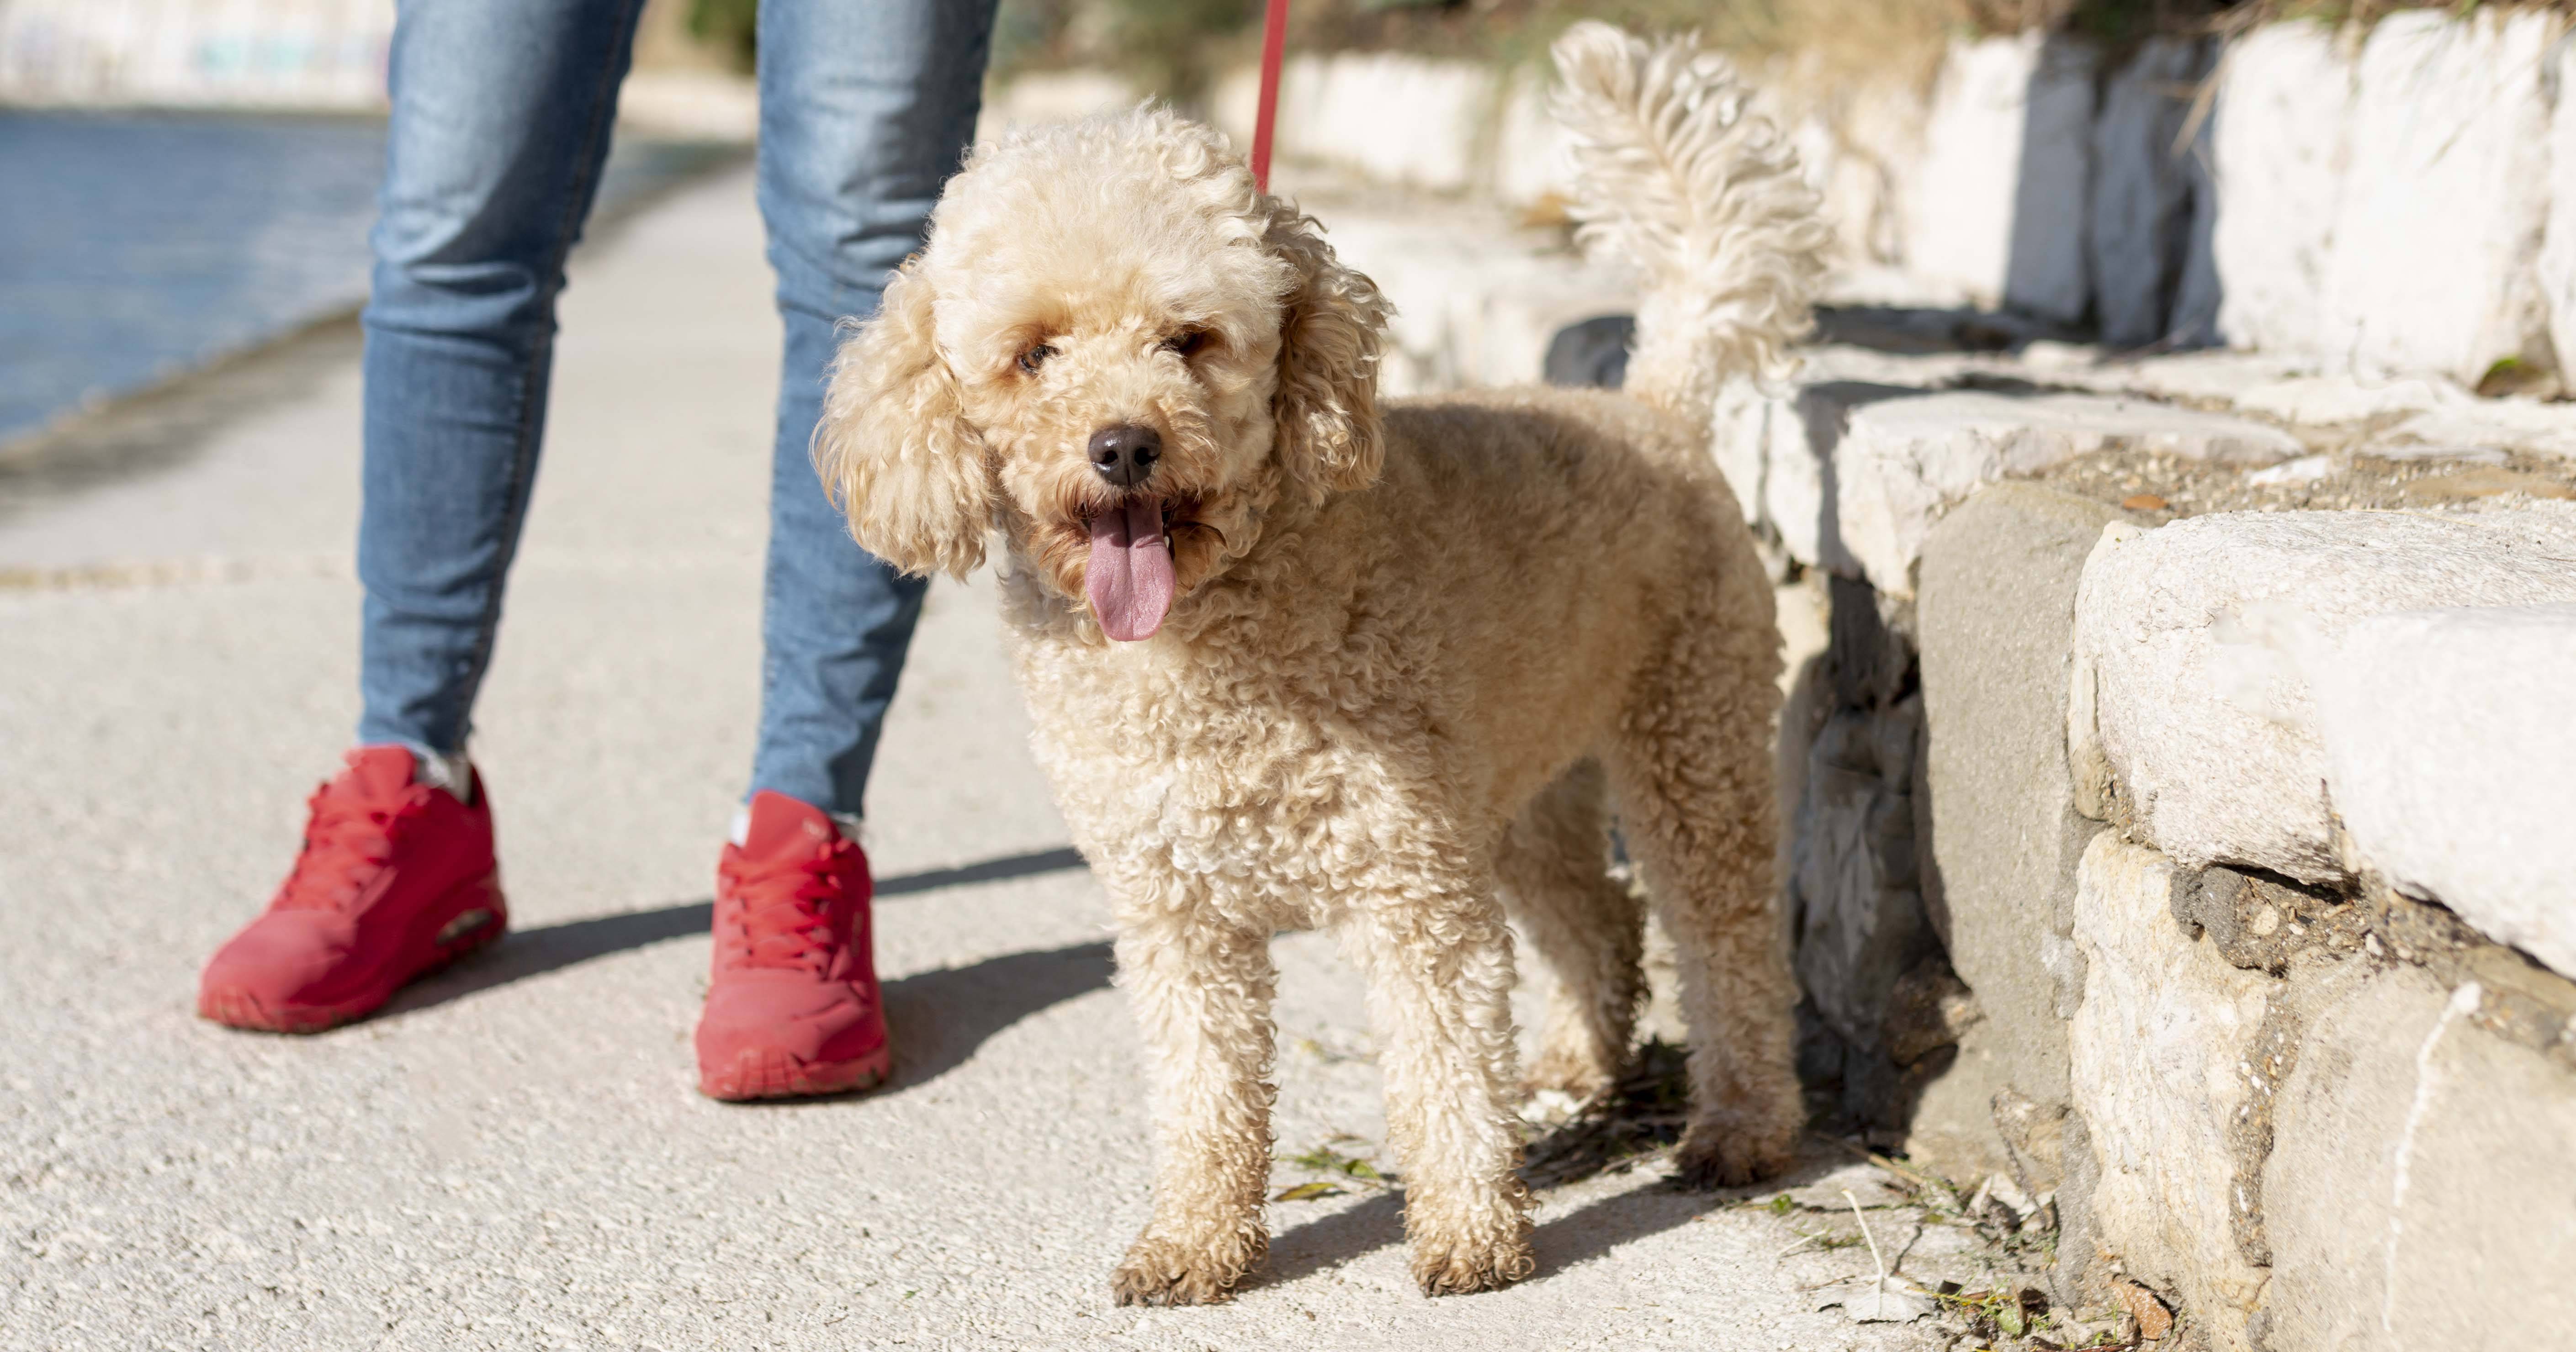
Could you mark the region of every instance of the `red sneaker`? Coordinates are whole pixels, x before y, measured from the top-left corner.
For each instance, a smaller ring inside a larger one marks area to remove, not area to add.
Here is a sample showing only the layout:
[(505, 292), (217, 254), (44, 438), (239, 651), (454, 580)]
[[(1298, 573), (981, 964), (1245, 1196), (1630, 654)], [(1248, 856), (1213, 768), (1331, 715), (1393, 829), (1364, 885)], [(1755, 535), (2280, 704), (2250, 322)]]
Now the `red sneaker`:
[(374, 1011), (406, 983), (501, 937), (508, 920), (499, 884), (488, 800), (475, 775), (468, 806), (446, 790), (415, 782), (414, 755), (402, 747), (378, 746), (352, 751), (343, 772), (313, 794), (302, 854), (266, 911), (219, 949), (203, 971), (198, 1006), (200, 1017), (238, 1028), (297, 1033), (318, 1032)]
[(761, 791), (751, 802), (745, 842), (722, 851), (714, 903), (712, 980), (695, 1038), (702, 1094), (724, 1100), (803, 1096), (874, 1087), (888, 1074), (890, 1051), (872, 959), (869, 913), (872, 883), (865, 855), (823, 811), (775, 792)]

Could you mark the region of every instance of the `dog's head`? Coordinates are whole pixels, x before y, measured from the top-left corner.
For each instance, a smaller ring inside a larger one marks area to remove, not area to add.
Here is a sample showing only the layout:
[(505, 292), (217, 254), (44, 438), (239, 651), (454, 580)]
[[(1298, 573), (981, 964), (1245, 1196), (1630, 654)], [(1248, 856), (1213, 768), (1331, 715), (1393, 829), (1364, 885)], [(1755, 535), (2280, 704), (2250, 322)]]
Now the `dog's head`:
[(929, 245), (892, 278), (880, 312), (839, 353), (815, 446), (817, 466), (863, 546), (909, 573), (966, 572), (981, 564), (992, 528), (1063, 597), (1085, 602), (1110, 638), (1149, 638), (1168, 612), (1253, 547), (1268, 509), (1288, 496), (1311, 501), (1373, 483), (1382, 462), (1374, 373), (1388, 308), (1369, 279), (1340, 265), (1310, 219), (1263, 193), (1217, 135), (1162, 111), (1140, 111), (1019, 134), (969, 161), (937, 206)]

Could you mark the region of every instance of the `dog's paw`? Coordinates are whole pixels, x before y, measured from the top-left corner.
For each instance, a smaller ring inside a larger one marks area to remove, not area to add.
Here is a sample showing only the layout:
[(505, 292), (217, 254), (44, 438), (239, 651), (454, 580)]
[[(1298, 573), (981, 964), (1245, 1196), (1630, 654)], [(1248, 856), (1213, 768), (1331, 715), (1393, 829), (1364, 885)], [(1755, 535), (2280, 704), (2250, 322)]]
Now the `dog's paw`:
[(1689, 1189), (1710, 1190), (1745, 1186), (1786, 1172), (1795, 1159), (1794, 1132), (1750, 1128), (1746, 1126), (1703, 1119), (1690, 1124), (1676, 1153), (1676, 1183)]
[(1161, 1306), (1204, 1305), (1229, 1300), (1234, 1287), (1266, 1251), (1266, 1236), (1257, 1233), (1234, 1235), (1230, 1242), (1186, 1243), (1150, 1235), (1138, 1238), (1113, 1274), (1111, 1285), (1118, 1305)]
[(1427, 1237), (1414, 1242), (1411, 1268), (1424, 1294), (1437, 1297), (1498, 1289), (1533, 1273), (1535, 1262), (1525, 1228), (1503, 1240), (1449, 1242)]

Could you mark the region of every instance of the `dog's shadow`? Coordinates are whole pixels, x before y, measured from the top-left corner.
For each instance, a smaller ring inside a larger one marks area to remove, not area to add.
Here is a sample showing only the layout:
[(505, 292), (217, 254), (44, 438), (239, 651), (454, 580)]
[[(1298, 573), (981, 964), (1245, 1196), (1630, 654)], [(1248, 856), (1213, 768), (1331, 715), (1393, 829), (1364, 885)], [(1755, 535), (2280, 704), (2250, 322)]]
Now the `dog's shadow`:
[[(1541, 1282), (1634, 1241), (1676, 1229), (1714, 1211), (1821, 1179), (1851, 1162), (1821, 1143), (1813, 1143), (1789, 1172), (1754, 1187), (1709, 1191), (1686, 1190), (1667, 1184), (1651, 1184), (1604, 1196), (1564, 1214), (1549, 1215), (1548, 1192), (1538, 1194), (1542, 1217), (1532, 1233), (1537, 1280)], [(1404, 1241), (1401, 1192), (1388, 1189), (1334, 1214), (1286, 1230), (1272, 1241), (1268, 1260), (1247, 1285), (1249, 1289), (1288, 1285)]]

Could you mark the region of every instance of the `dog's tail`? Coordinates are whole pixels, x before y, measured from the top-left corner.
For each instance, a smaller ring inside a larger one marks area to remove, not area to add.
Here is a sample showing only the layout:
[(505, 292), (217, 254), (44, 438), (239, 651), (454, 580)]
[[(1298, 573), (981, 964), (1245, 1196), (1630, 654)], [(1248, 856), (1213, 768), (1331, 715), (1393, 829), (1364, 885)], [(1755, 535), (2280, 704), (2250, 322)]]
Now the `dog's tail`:
[(1692, 36), (1651, 43), (1596, 21), (1571, 27), (1552, 48), (1561, 83), (1552, 110), (1574, 139), (1577, 238), (1588, 251), (1607, 243), (1643, 270), (1646, 284), (1624, 388), (1635, 397), (1704, 423), (1725, 380), (1780, 369), (1786, 346), (1807, 331), (1829, 234), (1817, 194), (1802, 179), (1795, 154), (1768, 120), (1747, 110), (1749, 91), (1723, 56), (1701, 51)]

